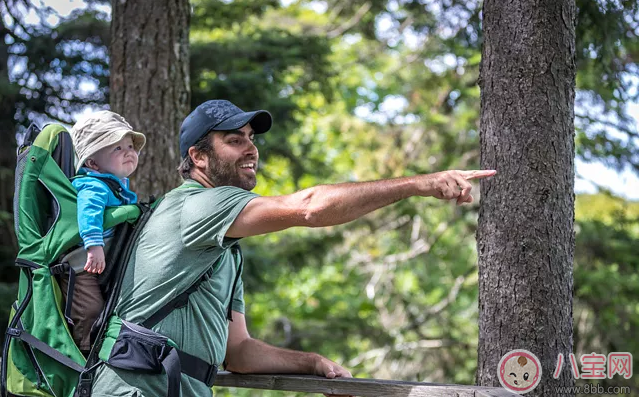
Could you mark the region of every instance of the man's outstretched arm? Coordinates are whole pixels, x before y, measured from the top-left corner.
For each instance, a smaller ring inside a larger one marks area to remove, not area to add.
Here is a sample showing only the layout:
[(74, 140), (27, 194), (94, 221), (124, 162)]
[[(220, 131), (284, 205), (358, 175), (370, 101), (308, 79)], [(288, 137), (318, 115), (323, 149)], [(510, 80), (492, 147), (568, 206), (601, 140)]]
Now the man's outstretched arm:
[(278, 231), (297, 226), (316, 227), (339, 225), (356, 219), (375, 210), (412, 196), (431, 196), (439, 199), (454, 200), (459, 204), (472, 202), (471, 185), (468, 180), (488, 177), (497, 173), (492, 170), (479, 170), (475, 171), (447, 171), (431, 174), (367, 182), (346, 183), (330, 185), (321, 185), (299, 191), (290, 195), (270, 197), (258, 197), (250, 201), (238, 216), (227, 232), (225, 236), (239, 238)]
[(229, 323), (229, 332), (225, 364), (225, 369), (232, 372), (241, 373), (251, 373), (306, 374), (324, 376), (328, 378), (343, 377), (351, 377), (350, 372), (339, 365), (318, 354), (296, 351), (274, 347), (256, 339), (251, 338), (247, 329), (244, 314), (233, 311), (233, 321)]

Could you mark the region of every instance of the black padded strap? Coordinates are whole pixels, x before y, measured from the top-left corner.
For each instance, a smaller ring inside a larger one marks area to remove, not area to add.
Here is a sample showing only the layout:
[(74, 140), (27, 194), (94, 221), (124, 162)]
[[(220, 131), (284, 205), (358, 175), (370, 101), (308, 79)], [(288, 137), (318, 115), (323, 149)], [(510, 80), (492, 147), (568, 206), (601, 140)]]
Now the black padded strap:
[(150, 329), (153, 327), (167, 316), (174, 310), (187, 305), (188, 303), (189, 296), (198, 289), (200, 284), (206, 279), (206, 273), (194, 284), (188, 289), (182, 293), (177, 296), (150, 316), (148, 319), (140, 324), (144, 327)]
[(122, 186), (116, 181), (108, 177), (103, 177), (99, 175), (92, 175), (90, 176), (98, 179), (107, 185), (109, 188), (119, 200), (123, 200), (122, 192), (123, 190)]
[[(168, 303), (160, 308), (148, 318), (140, 325), (146, 328), (151, 329), (167, 316), (174, 310), (186, 306), (189, 302), (189, 296), (197, 290), (202, 282), (210, 277), (210, 270), (216, 266), (219, 260), (208, 270), (188, 289), (174, 298)], [(244, 263), (244, 258), (239, 245), (234, 245), (231, 249), (234, 255), (239, 255), (240, 261), (231, 290), (231, 299), (228, 306), (226, 316), (229, 321), (233, 321), (233, 316), (232, 312), (233, 308), (233, 298), (235, 294), (235, 289), (242, 273), (242, 267)]]
[(16, 328), (8, 328), (6, 333), (10, 336), (19, 339), (53, 359), (73, 370), (74, 370), (80, 373), (84, 371), (84, 367), (58, 351), (26, 332)]
[(213, 386), (218, 369), (218, 366), (210, 364), (203, 360), (197, 357), (177, 349), (176, 348), (181, 364), (181, 372), (188, 376), (204, 383), (209, 387)]
[(180, 397), (180, 392), (181, 388), (180, 384), (181, 376), (181, 365), (180, 358), (176, 349), (175, 348), (171, 348), (168, 355), (162, 360), (162, 366), (166, 373), (168, 378), (167, 397)]
[[(32, 347), (26, 344), (25, 349), (28, 357), (35, 371), (37, 379), (36, 384), (39, 388), (43, 383), (44, 376), (43, 378), (43, 372), (35, 357)], [(18, 320), (17, 328), (23, 332), (24, 332), (24, 328), (21, 319)], [(17, 310), (17, 305), (14, 303), (12, 306), (14, 310)]]
[(71, 178), (75, 175), (74, 162), (74, 153), (73, 146), (70, 134), (66, 131), (63, 131), (58, 134), (58, 143), (51, 156), (56, 163), (67, 178)]
[(55, 275), (66, 273), (68, 274), (67, 294), (65, 308), (64, 312), (64, 316), (67, 322), (71, 326), (75, 325), (71, 317), (71, 313), (74, 291), (76, 274), (74, 269), (67, 263), (62, 263), (57, 265), (50, 267), (50, 274)]
[[(98, 179), (107, 185), (107, 186), (119, 200), (123, 200), (122, 192), (123, 190), (122, 186), (116, 181), (109, 177), (99, 175), (92, 174), (90, 177)], [(88, 175), (81, 174), (69, 179), (73, 180), (84, 177)]]
[(71, 317), (71, 313), (74, 291), (76, 274), (73, 268), (66, 264), (68, 267), (68, 276), (67, 295), (65, 307), (64, 316), (68, 324), (72, 326), (75, 325)]
[[(150, 329), (156, 325), (166, 317), (174, 310), (186, 306), (188, 303), (189, 296), (197, 290), (202, 282), (210, 277), (210, 271), (217, 266), (219, 260), (206, 271), (193, 285), (170, 301), (154, 313), (146, 320), (140, 324), (144, 327)], [(239, 245), (236, 245), (231, 248), (234, 254), (239, 256), (240, 263), (238, 267), (234, 282), (232, 287), (230, 301), (227, 310), (227, 317), (229, 321), (232, 321), (232, 306), (235, 290), (241, 274), (243, 265), (243, 257)]]
[(233, 248), (234, 254), (239, 255), (240, 261), (236, 274), (234, 282), (232, 287), (230, 299), (227, 311), (227, 318), (229, 321), (233, 321), (232, 316), (232, 308), (235, 290), (240, 277), (242, 272), (243, 264), (243, 256), (239, 244), (236, 244)]
[(16, 258), (14, 262), (16, 266), (21, 267), (29, 268), (33, 270), (34, 270), (38, 269), (42, 267), (36, 263), (25, 259), (20, 258)]
[(180, 383), (181, 379), (181, 373), (204, 383), (209, 387), (212, 387), (217, 373), (217, 366), (209, 364), (201, 359), (175, 348), (171, 348), (162, 361), (162, 366), (167, 375), (168, 380), (167, 397), (180, 397), (180, 393), (181, 387)]

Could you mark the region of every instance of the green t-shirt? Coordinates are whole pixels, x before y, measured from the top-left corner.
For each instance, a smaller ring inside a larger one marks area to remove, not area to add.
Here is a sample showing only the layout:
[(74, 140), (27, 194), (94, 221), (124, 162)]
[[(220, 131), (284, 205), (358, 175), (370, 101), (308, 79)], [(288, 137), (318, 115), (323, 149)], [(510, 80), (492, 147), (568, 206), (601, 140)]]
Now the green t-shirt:
[[(152, 329), (157, 332), (175, 341), (180, 349), (210, 363), (219, 364), (224, 361), (228, 334), (227, 310), (231, 296), (231, 291), (239, 265), (239, 259), (230, 248), (240, 240), (225, 237), (226, 232), (247, 203), (258, 195), (236, 187), (204, 188), (195, 181), (187, 180), (182, 186), (169, 192), (158, 206), (142, 232), (134, 249), (124, 277), (120, 296), (114, 312), (121, 318), (136, 323), (141, 323), (160, 308), (192, 285), (208, 271), (210, 275), (190, 297), (188, 305), (173, 311)], [(98, 370), (92, 393), (94, 397), (111, 396), (162, 396), (166, 394), (167, 384), (167, 375), (149, 375), (116, 369), (104, 365)], [(210, 389), (202, 383), (182, 374), (181, 383), (183, 397), (191, 396), (196, 397), (211, 395)], [(232, 309), (244, 314), (243, 285), (240, 277), (233, 296)]]

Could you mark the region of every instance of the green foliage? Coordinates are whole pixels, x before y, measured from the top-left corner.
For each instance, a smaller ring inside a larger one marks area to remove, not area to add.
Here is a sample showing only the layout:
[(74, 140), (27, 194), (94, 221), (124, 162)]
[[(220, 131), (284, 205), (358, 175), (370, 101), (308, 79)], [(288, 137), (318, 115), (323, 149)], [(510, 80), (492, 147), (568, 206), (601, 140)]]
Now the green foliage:
[(636, 75), (639, 52), (639, 4), (635, 1), (597, 0), (577, 0), (578, 10), (576, 31), (577, 43), (577, 86), (578, 90), (576, 114), (577, 136), (577, 155), (587, 161), (602, 160), (608, 165), (619, 170), (628, 167), (639, 173), (639, 135), (634, 120), (627, 112), (628, 101), (637, 100), (637, 81), (630, 76)]
[[(636, 300), (639, 295), (639, 256), (635, 245), (639, 237), (639, 203), (626, 201), (616, 198), (603, 195), (585, 196), (577, 197), (576, 212), (576, 241), (574, 281), (574, 325), (575, 350), (578, 355), (594, 352), (606, 354), (612, 352), (636, 352), (639, 346), (636, 336), (639, 331), (639, 307)], [(630, 386), (635, 390), (639, 389), (637, 380), (616, 377), (612, 380), (604, 380), (605, 385)], [(639, 358), (634, 356), (633, 369), (639, 365)]]
[[(20, 87), (19, 95), (15, 101), (15, 118), (24, 129), (33, 121), (40, 121), (44, 118), (72, 124), (74, 119), (74, 113), (82, 111), (87, 105), (102, 105), (108, 102), (108, 51), (106, 45), (109, 41), (109, 22), (104, 14), (91, 6), (100, 2), (92, 1), (88, 2), (89, 7), (73, 12), (68, 18), (61, 18), (51, 7), (39, 8), (29, 1), (5, 0), (2, 14), (7, 21), (6, 39), (9, 49), (10, 80)], [(39, 23), (27, 22), (25, 17), (29, 14), (36, 15)], [(60, 21), (54, 26), (47, 22), (54, 17)]]

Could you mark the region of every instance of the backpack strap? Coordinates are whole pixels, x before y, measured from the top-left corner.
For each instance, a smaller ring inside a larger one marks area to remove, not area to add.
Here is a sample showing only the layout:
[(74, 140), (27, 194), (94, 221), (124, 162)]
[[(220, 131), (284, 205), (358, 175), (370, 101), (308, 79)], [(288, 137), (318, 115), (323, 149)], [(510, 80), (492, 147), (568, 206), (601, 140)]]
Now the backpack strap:
[(49, 268), (50, 274), (55, 276), (67, 273), (68, 277), (67, 292), (64, 314), (65, 319), (70, 326), (74, 326), (74, 323), (71, 317), (71, 313), (73, 298), (75, 287), (75, 283), (76, 273), (74, 269), (68, 263), (64, 262), (65, 263), (60, 263)]
[(227, 311), (227, 318), (229, 321), (233, 321), (232, 314), (232, 307), (234, 296), (235, 290), (243, 269), (243, 256), (239, 244), (235, 244), (232, 249), (234, 249), (236, 254), (239, 254), (240, 262), (238, 267), (233, 285), (231, 292), (230, 300)]
[(83, 175), (77, 175), (69, 179), (72, 180), (80, 178), (87, 177), (95, 178), (106, 184), (109, 189), (110, 189), (117, 199), (123, 201), (124, 198), (122, 194), (123, 189), (121, 185), (116, 181), (111, 178), (105, 176), (97, 175), (87, 175), (81, 174)]
[(185, 291), (177, 296), (150, 316), (148, 319), (140, 324), (144, 327), (150, 329), (166, 317), (174, 310), (186, 306), (190, 295), (197, 290), (202, 282), (207, 279), (208, 271), (190, 287)]
[[(207, 386), (212, 387), (218, 370), (218, 366), (207, 362), (197, 357), (187, 353), (179, 349), (176, 349), (179, 359), (174, 368), (168, 367), (165, 369), (169, 378), (169, 385), (174, 385), (177, 381), (179, 396), (179, 372), (183, 373), (190, 377), (205, 383)], [(148, 319), (140, 324), (145, 328), (150, 329), (164, 319), (174, 310), (186, 306), (191, 294), (198, 290), (200, 285), (211, 277), (211, 273), (220, 260), (219, 258), (194, 284), (151, 315)], [(240, 261), (231, 291), (231, 295), (227, 312), (227, 319), (232, 322), (232, 306), (235, 290), (240, 277), (243, 265), (243, 257), (240, 247), (237, 243), (231, 249), (234, 255), (239, 256)], [(169, 386), (168, 395), (172, 396), (173, 389)], [(178, 372), (173, 369), (179, 365), (180, 371)]]
[(113, 192), (117, 199), (123, 201), (124, 198), (122, 194), (123, 189), (121, 185), (116, 181), (108, 177), (99, 176), (95, 175), (91, 175), (91, 177), (98, 179), (107, 185), (112, 192)]
[(54, 360), (79, 373), (84, 372), (84, 367), (80, 365), (62, 353), (36, 338), (32, 335), (19, 328), (8, 328), (6, 332), (8, 336), (19, 339), (28, 345), (40, 351)]
[[(170, 301), (165, 305), (159, 309), (143, 322), (140, 324), (144, 327), (150, 329), (156, 325), (174, 310), (186, 306), (188, 303), (189, 296), (196, 291), (197, 291), (202, 282), (209, 279), (211, 271), (213, 270), (218, 263), (220, 259), (217, 260), (193, 285)], [(227, 311), (227, 319), (232, 322), (232, 304), (236, 287), (240, 277), (243, 265), (243, 257), (240, 246), (236, 243), (231, 249), (235, 255), (239, 255), (240, 261), (231, 292), (231, 296)]]

